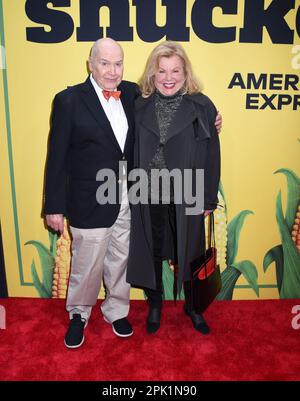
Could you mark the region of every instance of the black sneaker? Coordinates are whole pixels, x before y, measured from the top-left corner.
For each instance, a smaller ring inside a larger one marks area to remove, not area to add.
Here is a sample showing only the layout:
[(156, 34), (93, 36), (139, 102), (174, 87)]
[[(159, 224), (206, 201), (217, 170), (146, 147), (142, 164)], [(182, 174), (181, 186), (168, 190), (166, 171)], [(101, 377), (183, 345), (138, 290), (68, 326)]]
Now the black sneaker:
[(203, 334), (208, 334), (210, 333), (210, 329), (206, 322), (204, 318), (201, 314), (197, 314), (195, 311), (188, 309), (188, 308), (185, 303), (184, 306), (184, 312), (189, 316), (190, 316), (192, 322), (195, 329)]
[[(126, 318), (122, 318), (117, 320), (116, 320), (112, 323), (112, 329), (114, 333), (115, 334), (120, 337), (128, 337), (132, 335), (133, 334), (133, 330), (131, 325)], [(104, 316), (104, 320), (108, 323), (111, 323), (105, 318)]]
[(66, 347), (69, 348), (77, 348), (81, 346), (83, 344), (84, 340), (84, 329), (87, 325), (87, 321), (86, 320), (82, 318), (80, 314), (74, 314), (70, 322), (68, 330), (65, 336), (64, 342)]

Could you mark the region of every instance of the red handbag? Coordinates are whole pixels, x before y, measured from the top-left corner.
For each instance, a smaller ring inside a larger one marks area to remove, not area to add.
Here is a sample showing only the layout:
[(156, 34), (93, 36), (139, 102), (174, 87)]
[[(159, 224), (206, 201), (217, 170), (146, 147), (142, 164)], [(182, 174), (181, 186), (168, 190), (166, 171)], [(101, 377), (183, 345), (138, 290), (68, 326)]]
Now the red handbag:
[(212, 274), (213, 274), (216, 268), (217, 253), (217, 249), (214, 247), (210, 247), (206, 252), (206, 258), (204, 262), (200, 266), (195, 273), (196, 274), (198, 275), (198, 279), (200, 280), (204, 280)]
[(214, 217), (212, 212), (208, 217), (208, 248), (205, 247), (205, 252), (190, 263), (191, 271), (191, 282), (192, 300), (193, 308), (196, 313), (203, 313), (216, 297), (220, 291), (222, 286), (220, 268), (217, 264), (217, 250), (215, 245), (214, 224)]

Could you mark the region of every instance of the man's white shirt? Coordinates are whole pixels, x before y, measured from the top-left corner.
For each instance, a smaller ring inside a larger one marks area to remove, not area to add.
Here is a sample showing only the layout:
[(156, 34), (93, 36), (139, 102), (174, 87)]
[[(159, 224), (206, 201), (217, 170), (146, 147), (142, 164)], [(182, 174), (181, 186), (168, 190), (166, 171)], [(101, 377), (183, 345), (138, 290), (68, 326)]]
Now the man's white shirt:
[(107, 101), (102, 93), (102, 89), (98, 86), (91, 73), (90, 79), (105, 113), (110, 123), (115, 136), (122, 151), (124, 151), (125, 143), (128, 130), (128, 124), (125, 112), (124, 111), (121, 100), (116, 100), (111, 96)]
[[(124, 149), (128, 130), (128, 123), (127, 118), (122, 105), (121, 99), (117, 100), (111, 96), (107, 101), (103, 94), (102, 90), (98, 85), (90, 73), (90, 79), (105, 113), (109, 121), (115, 136), (123, 153)], [(123, 178), (122, 183), (121, 204), (128, 206), (127, 185), (127, 180)], [(123, 172), (125, 178), (126, 171), (123, 165)]]

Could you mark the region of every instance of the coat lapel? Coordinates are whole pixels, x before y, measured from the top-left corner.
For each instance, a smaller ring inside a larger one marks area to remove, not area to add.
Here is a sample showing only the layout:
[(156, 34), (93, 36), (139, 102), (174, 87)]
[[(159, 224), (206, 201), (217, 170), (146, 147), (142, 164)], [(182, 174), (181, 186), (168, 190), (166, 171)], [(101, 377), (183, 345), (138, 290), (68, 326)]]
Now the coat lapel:
[(149, 130), (155, 134), (159, 137), (160, 137), (160, 135), (158, 123), (156, 115), (155, 108), (154, 96), (151, 96), (151, 97), (147, 99), (142, 99), (146, 102), (148, 102), (147, 108), (145, 111), (141, 120), (141, 125), (142, 125)]
[(133, 134), (133, 126), (134, 118), (133, 111), (134, 113), (133, 106), (133, 102), (129, 97), (126, 91), (123, 87), (122, 82), (118, 88), (118, 90), (121, 90), (121, 97), (120, 97), (123, 107), (125, 113), (127, 118), (128, 125), (128, 129), (124, 148), (124, 153), (126, 153), (128, 149), (127, 149), (130, 144), (130, 135)]
[[(195, 128), (197, 127), (195, 134), (198, 140), (206, 139), (210, 137), (208, 119), (204, 108), (200, 101), (190, 95), (185, 95), (167, 131), (166, 143), (172, 138), (179, 134), (189, 125), (194, 123)], [(140, 119), (140, 124), (155, 134), (160, 139), (160, 132), (155, 110), (155, 106), (154, 95), (146, 99), (139, 99), (138, 108), (144, 108), (143, 113)]]
[(90, 78), (88, 77), (82, 88), (82, 98), (89, 110), (107, 136), (109, 140), (111, 140), (112, 144), (118, 148), (121, 151), (120, 147), (116, 138), (113, 131), (109, 121), (104, 111), (97, 95), (90, 81)]
[(201, 105), (196, 109), (195, 103), (188, 100), (184, 96), (180, 105), (168, 129), (166, 141), (167, 143), (170, 139), (179, 134), (189, 125), (195, 122), (197, 127), (201, 130), (201, 134), (195, 133), (200, 139), (209, 138), (210, 136), (208, 126), (208, 122), (207, 117)]
[[(167, 134), (166, 143), (172, 138), (177, 135), (181, 133), (186, 127), (192, 123), (197, 120), (197, 125), (201, 132), (200, 139), (202, 139), (210, 137), (208, 126), (208, 122), (207, 117), (203, 108), (201, 104), (197, 105), (197, 109), (193, 100), (192, 102), (188, 95), (183, 97), (182, 101), (168, 129)], [(154, 96), (147, 99), (143, 99), (143, 104), (147, 103), (144, 113), (139, 123), (158, 136), (159, 139), (160, 135), (159, 128), (156, 115), (155, 108)]]

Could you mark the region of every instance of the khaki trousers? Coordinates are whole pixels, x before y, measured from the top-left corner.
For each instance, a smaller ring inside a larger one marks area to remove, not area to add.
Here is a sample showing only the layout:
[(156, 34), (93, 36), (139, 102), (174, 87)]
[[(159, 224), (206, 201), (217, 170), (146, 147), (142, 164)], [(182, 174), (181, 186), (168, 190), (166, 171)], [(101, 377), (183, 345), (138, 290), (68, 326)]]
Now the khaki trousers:
[(82, 317), (88, 320), (91, 312), (92, 306), (96, 304), (101, 285), (103, 278), (106, 288), (106, 298), (101, 305), (101, 310), (105, 318), (111, 323), (116, 320), (127, 316), (129, 311), (130, 286), (126, 281), (126, 272), (129, 249), (130, 225), (130, 210), (128, 202), (126, 180), (124, 180), (122, 195), (122, 202), (118, 217), (114, 224), (108, 228), (82, 229), (70, 227), (73, 239), (72, 246), (72, 256), (71, 271), (69, 281), (66, 308), (71, 319), (74, 313), (80, 313)]

